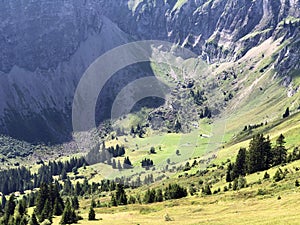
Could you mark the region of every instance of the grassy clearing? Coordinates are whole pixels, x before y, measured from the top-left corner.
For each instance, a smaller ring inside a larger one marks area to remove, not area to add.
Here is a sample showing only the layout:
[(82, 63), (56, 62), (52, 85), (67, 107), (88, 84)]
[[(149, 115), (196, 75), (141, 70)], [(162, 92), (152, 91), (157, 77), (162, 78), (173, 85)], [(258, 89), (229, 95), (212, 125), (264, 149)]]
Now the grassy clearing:
[[(190, 197), (183, 199), (148, 205), (133, 205), (123, 206), (116, 208), (102, 208), (96, 209), (97, 221), (87, 221), (88, 207), (82, 210), (82, 215), (85, 219), (77, 224), (85, 224), (89, 225), (100, 224), (122, 225), (133, 224), (218, 224), (298, 224), (300, 206), (298, 203), (300, 200), (299, 189), (291, 190), (293, 191), (281, 193), (282, 198), (278, 201), (277, 196), (268, 196), (264, 197), (259, 196), (248, 199), (244, 197), (252, 193), (248, 190), (245, 190), (207, 197)], [(53, 224), (58, 225), (60, 218), (58, 217), (53, 219)], [(165, 221), (166, 213), (172, 218), (172, 221)], [(82, 202), (86, 207), (89, 203), (85, 201)]]

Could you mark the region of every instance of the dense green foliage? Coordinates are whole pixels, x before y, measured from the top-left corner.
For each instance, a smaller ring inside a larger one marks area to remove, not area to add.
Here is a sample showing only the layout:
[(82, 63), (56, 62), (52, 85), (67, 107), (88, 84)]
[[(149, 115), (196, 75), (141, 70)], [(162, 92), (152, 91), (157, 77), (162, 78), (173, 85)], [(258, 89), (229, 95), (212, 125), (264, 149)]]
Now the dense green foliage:
[(235, 163), (229, 163), (226, 174), (226, 181), (230, 182), (240, 177), (240, 176), (244, 176), (248, 173), (249, 174), (259, 171), (262, 171), (268, 169), (273, 166), (279, 165), (287, 161), (287, 151), (284, 146), (285, 142), (284, 140), (284, 136), (281, 134), (276, 141), (276, 145), (272, 148), (271, 143), (268, 137), (266, 138), (261, 134), (256, 134), (250, 142), (248, 151), (242, 147), (239, 151)]

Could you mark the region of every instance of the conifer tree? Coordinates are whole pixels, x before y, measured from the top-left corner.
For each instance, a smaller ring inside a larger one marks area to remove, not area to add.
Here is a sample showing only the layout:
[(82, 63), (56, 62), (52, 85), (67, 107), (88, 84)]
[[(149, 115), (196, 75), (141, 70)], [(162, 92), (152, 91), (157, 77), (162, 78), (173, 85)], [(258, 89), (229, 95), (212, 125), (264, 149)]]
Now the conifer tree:
[(95, 220), (96, 218), (95, 210), (94, 210), (93, 206), (91, 206), (89, 212), (88, 216), (88, 220)]
[(79, 201), (77, 196), (75, 196), (71, 199), (72, 203), (72, 207), (76, 210), (80, 209), (79, 208)]
[(33, 213), (30, 220), (29, 225), (39, 225), (38, 221), (36, 217), (35, 213)]
[(117, 184), (116, 189), (116, 197), (117, 205), (126, 205), (127, 203), (127, 198), (124, 188), (124, 186), (120, 184)]
[(273, 160), (273, 166), (282, 164), (282, 163), (286, 162), (287, 156), (287, 151), (284, 145), (286, 143), (284, 139), (286, 138), (281, 134), (280, 135), (276, 141), (276, 145), (272, 150)]
[(111, 205), (113, 206), (117, 206), (118, 204), (116, 198), (114, 194), (112, 194), (111, 199)]
[(46, 219), (50, 219), (48, 220), (52, 221), (52, 216), (53, 210), (49, 199), (47, 199), (44, 205), (44, 207), (41, 213), (40, 218), (40, 222), (44, 221)]
[(163, 200), (163, 193), (161, 189), (158, 189), (156, 193), (155, 200), (155, 202), (162, 202)]
[(118, 162), (117, 167), (120, 171), (122, 168), (120, 161), (119, 159)]
[(249, 148), (248, 167), (248, 169), (249, 173), (253, 173), (258, 171), (262, 171), (269, 168), (272, 161), (271, 149), (271, 145), (270, 141), (268, 137), (266, 139), (262, 134), (258, 134), (253, 137), (254, 138), (250, 141)]
[(112, 168), (114, 169), (118, 168), (117, 167), (115, 159), (112, 159)]
[(16, 207), (15, 198), (14, 194), (11, 194), (7, 203), (6, 202), (5, 210), (5, 214), (8, 216), (12, 216), (14, 214), (15, 208)]
[(36, 215), (37, 215), (39, 218), (44, 208), (45, 203), (49, 196), (49, 191), (48, 187), (44, 182), (40, 187), (38, 194), (37, 199), (35, 210)]
[(290, 114), (289, 107), (287, 107), (285, 113), (283, 114), (283, 118), (285, 118), (289, 117)]
[(62, 216), (60, 223), (61, 224), (63, 225), (68, 224), (76, 223), (78, 221), (77, 216), (74, 209), (71, 208), (71, 204), (69, 199), (67, 199), (66, 205), (63, 213)]
[(236, 156), (236, 161), (233, 168), (233, 172), (232, 176), (234, 176), (230, 179), (234, 179), (240, 176), (240, 175), (245, 176), (246, 174), (247, 169), (246, 160), (246, 150), (245, 148), (241, 148), (238, 153), (237, 158)]

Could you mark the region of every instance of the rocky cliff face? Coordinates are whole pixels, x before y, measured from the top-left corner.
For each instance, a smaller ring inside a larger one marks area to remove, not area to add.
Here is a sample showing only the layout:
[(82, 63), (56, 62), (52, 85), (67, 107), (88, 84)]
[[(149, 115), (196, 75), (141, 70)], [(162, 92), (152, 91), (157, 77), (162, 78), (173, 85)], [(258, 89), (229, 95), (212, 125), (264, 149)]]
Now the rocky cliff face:
[[(222, 58), (227, 60), (231, 60), (239, 57), (252, 47), (258, 44), (274, 34), (276, 27), (287, 17), (299, 18), (300, 14), (300, 0), (253, 0), (198, 0), (182, 1), (182, 6), (176, 1), (155, 0), (151, 1), (144, 0), (136, 1), (121, 0), (117, 2), (112, 0), (106, 0), (101, 4), (104, 4), (104, 14), (117, 24), (124, 31), (131, 34), (140, 39), (162, 39), (170, 41), (191, 49), (199, 54), (207, 55), (213, 60)], [(118, 12), (114, 9), (119, 8)]]
[[(0, 117), (0, 132), (19, 138), (31, 141), (65, 141), (71, 131), (71, 105), (75, 88), (82, 74), (94, 59), (110, 49), (133, 40), (155, 39), (166, 40), (191, 49), (196, 53), (201, 55), (210, 62), (222, 60), (234, 60), (240, 57), (251, 48), (271, 36), (283, 37), (287, 32), (278, 32), (278, 28), (285, 18), (296, 19), (300, 17), (300, 0), (192, 0), (186, 1), (166, 0), (83, 0), (74, 1), (70, 0), (63, 1), (57, 0), (24, 0), (12, 1), (6, 2), (0, 1)], [(133, 68), (134, 74), (130, 79), (145, 75), (141, 68)], [(296, 53), (290, 57), (298, 57)], [(118, 77), (123, 77), (121, 72)]]

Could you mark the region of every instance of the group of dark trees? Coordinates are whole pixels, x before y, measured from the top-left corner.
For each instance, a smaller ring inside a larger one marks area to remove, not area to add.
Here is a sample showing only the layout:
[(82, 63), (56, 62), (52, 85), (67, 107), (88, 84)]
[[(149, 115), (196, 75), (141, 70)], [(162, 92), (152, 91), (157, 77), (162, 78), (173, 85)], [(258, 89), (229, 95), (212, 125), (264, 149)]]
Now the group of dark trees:
[[(246, 125), (243, 130), (244, 131), (250, 131), (257, 128), (262, 127), (264, 124), (265, 123), (261, 123), (259, 124), (247, 125), (249, 126)], [(267, 125), (267, 121), (265, 124), (266, 125)]]
[(285, 143), (285, 138), (282, 134), (278, 137), (276, 141), (276, 145), (272, 148), (271, 143), (268, 137), (264, 137), (263, 134), (256, 134), (250, 142), (248, 152), (245, 148), (241, 148), (238, 153), (235, 163), (230, 163), (228, 166), (226, 176), (226, 181), (230, 182), (234, 180), (240, 176), (245, 176), (246, 174), (250, 174), (258, 171), (262, 171), (274, 166), (279, 165), (287, 161), (287, 151), (284, 145)]
[(49, 162), (48, 165), (42, 165), (39, 169), (37, 173), (31, 174), (30, 170), (24, 167), (20, 167), (18, 168), (0, 171), (0, 192), (6, 195), (10, 193), (18, 191), (22, 193), (25, 190), (31, 190), (35, 188), (40, 187), (42, 183), (50, 183), (53, 181), (52, 177), (59, 174), (63, 178), (65, 178), (67, 172), (71, 172), (75, 168), (79, 168), (86, 164), (85, 160), (82, 156), (81, 158), (73, 158), (65, 162), (57, 161), (59, 162)]
[(124, 169), (128, 169), (132, 168), (132, 164), (129, 158), (130, 157), (125, 157), (124, 160), (123, 167)]
[(18, 191), (22, 192), (27, 189), (32, 189), (34, 186), (31, 181), (32, 180), (32, 176), (29, 170), (24, 167), (19, 167), (19, 168), (0, 171), (0, 190), (3, 194), (7, 195), (10, 193)]
[[(43, 183), (40, 187), (38, 192), (33, 192), (29, 195), (25, 195), (20, 199), (18, 201), (14, 194), (11, 194), (8, 201), (4, 201), (5, 197), (2, 197), (2, 202), (4, 213), (0, 221), (0, 224), (11, 225), (39, 225), (41, 222), (46, 221), (52, 222), (53, 216), (62, 216), (61, 224), (69, 224), (77, 222), (79, 219), (78, 215), (74, 212), (79, 208), (78, 198), (75, 196), (71, 198), (73, 200), (67, 199), (65, 204), (62, 198), (60, 193), (61, 187), (57, 181), (51, 184), (47, 184)], [(30, 217), (27, 213), (27, 208), (35, 205), (34, 211)]]
[[(164, 190), (160, 189), (148, 189), (145, 194), (142, 200), (144, 203), (149, 204), (147, 203), (161, 202), (165, 200), (176, 199), (182, 198), (187, 196), (187, 189), (177, 184), (169, 184)], [(137, 200), (135, 197), (131, 196), (128, 198), (124, 189), (124, 186), (120, 184), (117, 184), (116, 188), (116, 192), (112, 194), (111, 199), (111, 205), (114, 206), (132, 204), (134, 204)], [(139, 202), (141, 203), (140, 199)], [(139, 195), (138, 198), (140, 198)]]
[(45, 221), (43, 220), (47, 219), (52, 222), (52, 217), (55, 216), (53, 215), (58, 216), (62, 215), (65, 206), (62, 198), (59, 193), (60, 189), (58, 182), (53, 183), (55, 184), (50, 184), (48, 185), (44, 183), (40, 186), (37, 197), (36, 202), (35, 213), (40, 222)]
[(124, 186), (120, 184), (117, 184), (116, 186), (116, 190), (115, 194), (113, 193), (111, 197), (111, 205), (114, 206), (123, 205), (127, 205), (128, 201), (127, 203), (127, 197), (126, 193), (124, 189)]
[(141, 161), (141, 166), (144, 168), (148, 168), (153, 166), (154, 165), (153, 160), (146, 158)]
[(108, 147), (107, 150), (110, 154), (111, 152), (111, 156), (114, 157), (119, 157), (125, 155), (125, 147), (123, 146), (119, 146), (118, 143), (114, 149), (113, 145), (112, 147)]
[(27, 224), (29, 220), (27, 213), (27, 207), (25, 199), (20, 199), (22, 200), (17, 201), (14, 195), (10, 195), (8, 201), (5, 201), (4, 208), (4, 214), (1, 219), (0, 222), (1, 225), (16, 225), (14, 224), (23, 225), (27, 225)]
[(161, 202), (165, 200), (177, 199), (182, 198), (187, 196), (187, 189), (177, 184), (169, 184), (164, 190), (160, 189), (154, 190), (156, 189), (148, 189), (145, 194), (143, 200), (144, 204), (145, 203)]
[(126, 152), (124, 146), (119, 146), (117, 143), (116, 147), (110, 147), (106, 148), (104, 147), (100, 151), (100, 145), (98, 145), (91, 149), (89, 153), (87, 154), (86, 159), (86, 160), (90, 166), (91, 165), (98, 163), (107, 163), (107, 164), (112, 166), (113, 169), (120, 169), (118, 170), (132, 168), (132, 165), (130, 159), (129, 161), (129, 157), (125, 157), (123, 164), (119, 161), (121, 160), (116, 161), (114, 158), (122, 156), (124, 156)]
[(60, 178), (63, 180), (67, 178), (67, 173), (72, 172), (76, 172), (78, 168), (82, 167), (85, 165), (87, 165), (86, 161), (84, 157), (80, 157), (78, 158), (72, 158), (69, 160), (64, 162), (58, 161), (59, 162), (51, 161), (47, 164), (49, 165), (43, 165), (39, 168), (38, 173), (33, 175), (33, 183), (34, 187), (38, 187), (43, 183), (51, 183), (53, 180), (52, 176), (60, 175)]

